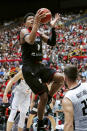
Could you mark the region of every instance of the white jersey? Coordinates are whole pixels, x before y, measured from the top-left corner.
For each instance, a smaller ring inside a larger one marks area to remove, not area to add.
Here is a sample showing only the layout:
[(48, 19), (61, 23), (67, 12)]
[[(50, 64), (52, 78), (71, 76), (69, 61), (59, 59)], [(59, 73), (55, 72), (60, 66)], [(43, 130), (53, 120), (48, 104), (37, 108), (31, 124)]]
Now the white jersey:
[(30, 89), (26, 82), (24, 81), (26, 80), (21, 80), (21, 81), (17, 86), (16, 85), (15, 92), (17, 91), (26, 95), (26, 94), (31, 93)]
[(25, 80), (21, 80), (19, 84), (16, 86), (14, 90), (15, 90), (14, 93), (14, 97), (12, 103), (12, 109), (17, 109), (21, 111), (21, 110), (24, 111), (22, 110), (27, 111), (28, 111), (30, 105), (30, 101), (31, 97), (30, 99), (31, 94), (31, 90), (27, 84), (26, 84)]
[(68, 91), (65, 95), (65, 97), (66, 97), (70, 100), (71, 100), (73, 105), (74, 111), (74, 120), (75, 124), (74, 122), (75, 126), (75, 131), (87, 131), (87, 83), (80, 83), (79, 85), (72, 89)]

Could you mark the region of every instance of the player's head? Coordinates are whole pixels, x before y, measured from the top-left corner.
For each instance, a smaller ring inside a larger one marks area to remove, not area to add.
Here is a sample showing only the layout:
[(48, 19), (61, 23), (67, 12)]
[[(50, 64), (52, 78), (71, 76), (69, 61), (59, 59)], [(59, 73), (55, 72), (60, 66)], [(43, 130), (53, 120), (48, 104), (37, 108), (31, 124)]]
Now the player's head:
[(69, 65), (64, 68), (65, 80), (67, 83), (67, 80), (71, 82), (76, 82), (78, 75), (78, 70), (76, 66), (74, 65)]
[(25, 23), (27, 27), (32, 27), (34, 19), (34, 15), (35, 17), (34, 13), (30, 12), (32, 13), (27, 13), (24, 17), (24, 23)]

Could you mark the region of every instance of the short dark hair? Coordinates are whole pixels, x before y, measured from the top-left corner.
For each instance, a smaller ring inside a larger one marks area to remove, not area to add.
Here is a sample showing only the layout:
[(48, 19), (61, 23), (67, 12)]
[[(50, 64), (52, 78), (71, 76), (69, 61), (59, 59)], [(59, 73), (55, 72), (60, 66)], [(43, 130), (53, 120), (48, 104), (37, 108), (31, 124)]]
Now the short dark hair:
[(35, 16), (35, 14), (31, 12), (29, 13), (27, 13), (24, 17), (24, 24), (26, 21), (27, 17), (31, 16)]
[(78, 76), (78, 71), (77, 66), (73, 65), (69, 65), (64, 68), (64, 73), (68, 78), (69, 80), (75, 82)]

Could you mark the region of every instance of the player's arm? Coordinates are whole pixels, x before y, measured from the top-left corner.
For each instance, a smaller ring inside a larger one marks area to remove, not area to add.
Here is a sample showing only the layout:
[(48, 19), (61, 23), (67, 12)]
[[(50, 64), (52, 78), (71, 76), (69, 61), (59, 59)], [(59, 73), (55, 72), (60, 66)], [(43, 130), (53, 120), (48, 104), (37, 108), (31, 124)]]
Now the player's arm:
[(53, 46), (56, 45), (56, 38), (55, 25), (57, 21), (60, 17), (59, 18), (58, 12), (56, 15), (55, 13), (55, 18), (52, 20), (51, 20), (50, 24), (52, 28), (51, 31), (52, 33), (50, 37), (49, 37), (43, 33), (41, 33), (42, 40), (49, 45)]
[(74, 114), (72, 102), (67, 98), (64, 98), (62, 102), (63, 110), (65, 117), (64, 127), (64, 131), (73, 131), (74, 130), (73, 123), (74, 118), (73, 120)]
[(45, 14), (41, 14), (41, 12), (37, 12), (35, 16), (33, 25), (32, 29), (33, 30), (29, 33), (27, 29), (22, 29), (20, 33), (20, 42), (22, 38), (25, 42), (26, 42), (32, 45), (32, 43), (33, 45), (36, 37), (36, 33), (40, 25), (41, 18), (45, 17)]
[(10, 91), (13, 84), (14, 83), (16, 83), (19, 79), (23, 78), (21, 69), (13, 78), (11, 78), (6, 87), (4, 93), (3, 98), (3, 102), (6, 103), (8, 102), (7, 95), (9, 91)]

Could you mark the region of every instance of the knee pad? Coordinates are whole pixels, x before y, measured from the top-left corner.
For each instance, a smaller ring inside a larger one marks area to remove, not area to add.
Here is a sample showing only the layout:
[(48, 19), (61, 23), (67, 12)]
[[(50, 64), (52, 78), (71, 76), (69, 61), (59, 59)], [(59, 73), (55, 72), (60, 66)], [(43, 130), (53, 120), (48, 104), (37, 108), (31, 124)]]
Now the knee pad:
[(14, 122), (14, 119), (16, 115), (17, 111), (18, 110), (11, 109), (11, 110), (8, 120), (10, 122)]
[(18, 125), (18, 127), (23, 128), (25, 124), (26, 112), (20, 112), (20, 117)]

